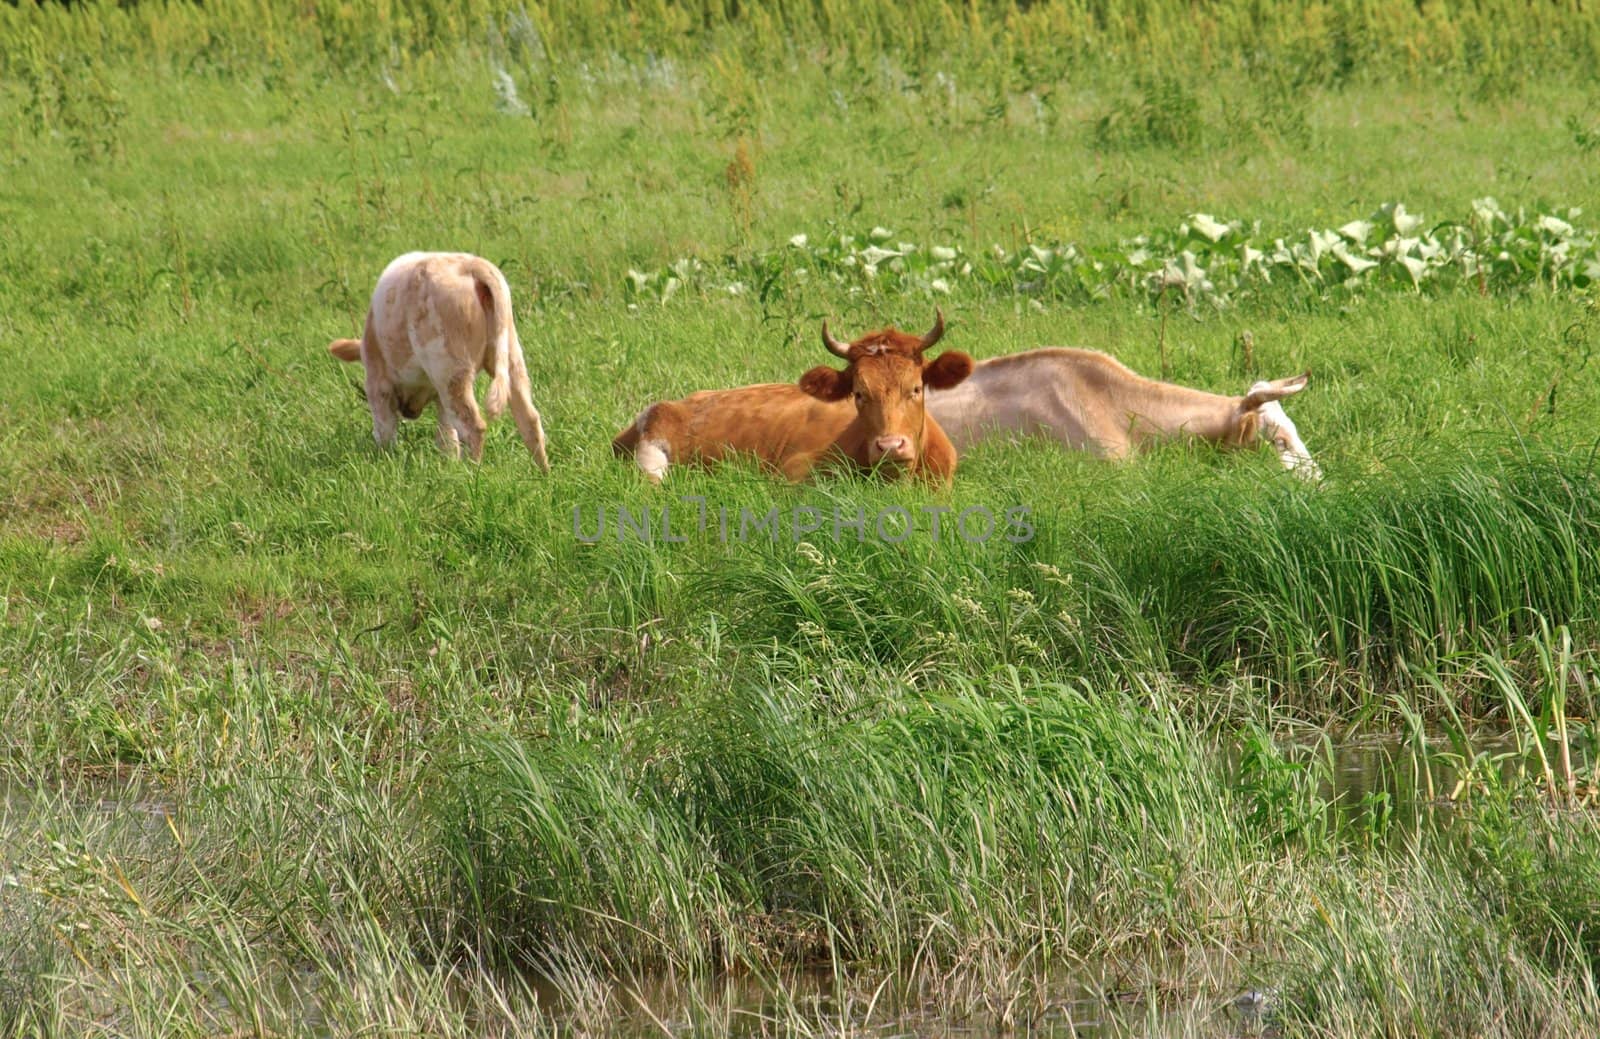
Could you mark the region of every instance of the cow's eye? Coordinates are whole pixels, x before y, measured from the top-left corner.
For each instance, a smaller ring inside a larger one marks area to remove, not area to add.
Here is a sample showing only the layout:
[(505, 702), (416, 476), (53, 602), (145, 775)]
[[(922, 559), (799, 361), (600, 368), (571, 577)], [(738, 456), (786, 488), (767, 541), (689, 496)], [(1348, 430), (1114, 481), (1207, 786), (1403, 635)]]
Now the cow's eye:
[(917, 385), (912, 388), (911, 393), (911, 399), (918, 399), (922, 396), (923, 390), (922, 385)]

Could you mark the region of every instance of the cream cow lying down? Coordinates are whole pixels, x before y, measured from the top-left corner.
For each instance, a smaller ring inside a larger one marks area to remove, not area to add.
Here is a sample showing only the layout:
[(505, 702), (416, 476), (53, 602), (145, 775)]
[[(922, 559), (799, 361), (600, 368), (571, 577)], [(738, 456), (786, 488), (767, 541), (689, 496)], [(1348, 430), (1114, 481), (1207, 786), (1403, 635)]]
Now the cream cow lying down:
[[(437, 443), (446, 456), (458, 459), (463, 443), (470, 458), (480, 460), (487, 418), (495, 418), (509, 402), (522, 439), (542, 470), (548, 471), (545, 437), (539, 413), (534, 407), (524, 357), (514, 324), (509, 285), (497, 267), (480, 257), (459, 253), (412, 252), (398, 257), (384, 269), (373, 292), (362, 340), (338, 339), (329, 344), (329, 352), (341, 361), (363, 361), (366, 375), (365, 386), (376, 442), (383, 447), (394, 442), (399, 418), (415, 419), (430, 402), (439, 402)], [(474, 380), (480, 370), (492, 376), (481, 415), (474, 394)]]
[(1081, 349), (1047, 348), (981, 361), (968, 379), (949, 389), (929, 389), (926, 408), (961, 452), (993, 433), (1046, 434), (1073, 448), (1087, 450), (1108, 458), (1121, 458), (1146, 445), (1187, 437), (1209, 441), (1225, 447), (1241, 447), (1260, 441), (1271, 443), (1286, 469), (1308, 479), (1321, 480), (1322, 474), (1279, 401), (1305, 388), (1310, 374), (1253, 384), (1242, 397), (1221, 395), (1144, 378), (1104, 353)]

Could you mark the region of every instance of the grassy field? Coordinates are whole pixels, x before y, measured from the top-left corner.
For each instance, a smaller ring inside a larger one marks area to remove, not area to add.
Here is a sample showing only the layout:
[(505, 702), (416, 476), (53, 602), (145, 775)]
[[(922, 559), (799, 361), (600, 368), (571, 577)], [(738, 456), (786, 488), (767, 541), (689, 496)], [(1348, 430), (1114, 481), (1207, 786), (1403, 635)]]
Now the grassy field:
[[(0, 1035), (785, 1034), (1065, 1022), (1088, 994), (1109, 1035), (1590, 1036), (1600, 1029), (1600, 824), (1593, 810), (1600, 633), (1600, 212), (1574, 211), (1600, 198), (1599, 29), (1576, 5), (1287, 4), (777, 5), (290, 5), (0, 7), (0, 769)], [(1221, 392), (1310, 369), (1312, 386), (1287, 406), (1328, 478), (1294, 481), (1270, 454), (1171, 448), (1114, 466), (1038, 443), (988, 443), (964, 457), (950, 491), (842, 477), (790, 488), (749, 469), (676, 473), (658, 490), (610, 455), (609, 440), (646, 402), (702, 388), (791, 379), (825, 359), (817, 332), (929, 325), (940, 306), (950, 346), (983, 358), (1049, 344), (1102, 348), (1142, 372)], [(358, 370), (328, 357), (328, 340), (357, 334), (373, 281), (389, 258), (412, 249), (472, 250), (507, 272), (554, 468), (538, 474), (508, 420), (491, 425), (482, 465), (448, 464), (433, 447), (431, 411), (387, 453), (374, 448)], [(1357, 736), (1397, 740), (1399, 793), (1335, 805), (1338, 747)], [(902, 542), (792, 529), (798, 509), (871, 518), (897, 507), (920, 518)], [(1030, 538), (964, 538), (948, 518), (969, 509), (1025, 516)], [(695, 497), (732, 515), (779, 513), (778, 537), (694, 527)], [(620, 510), (670, 514), (681, 543), (615, 535)], [(1161, 294), (1149, 286), (1186, 251), (1207, 272)], [(1247, 989), (1267, 992), (1264, 1018), (1231, 1005)]]

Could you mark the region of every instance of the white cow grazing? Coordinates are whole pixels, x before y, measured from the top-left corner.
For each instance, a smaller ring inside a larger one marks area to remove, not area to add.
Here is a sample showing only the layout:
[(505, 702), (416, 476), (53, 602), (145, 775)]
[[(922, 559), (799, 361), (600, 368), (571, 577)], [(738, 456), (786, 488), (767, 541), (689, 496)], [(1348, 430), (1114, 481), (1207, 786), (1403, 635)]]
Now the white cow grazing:
[[(533, 406), (524, 356), (514, 323), (509, 285), (500, 270), (486, 259), (463, 253), (412, 252), (398, 257), (384, 269), (373, 292), (362, 340), (340, 339), (329, 343), (329, 352), (339, 360), (364, 362), (366, 394), (373, 417), (374, 438), (381, 447), (394, 443), (399, 417), (415, 419), (429, 402), (439, 402), (437, 443), (446, 456), (459, 459), (463, 442), (471, 459), (480, 460), (486, 419), (498, 416), (509, 402), (522, 439), (542, 470), (548, 471), (545, 436), (538, 411)], [(474, 396), (474, 380), (480, 370), (492, 376), (481, 415)]]
[(1189, 437), (1238, 448), (1260, 440), (1272, 443), (1285, 468), (1305, 478), (1319, 481), (1323, 474), (1278, 401), (1305, 388), (1310, 373), (1287, 379), (1255, 382), (1243, 397), (1221, 395), (1144, 378), (1106, 354), (1083, 349), (1047, 348), (981, 361), (968, 379), (949, 389), (927, 391), (927, 409), (961, 452), (993, 433), (1046, 434), (1071, 447), (1115, 459), (1149, 444)]

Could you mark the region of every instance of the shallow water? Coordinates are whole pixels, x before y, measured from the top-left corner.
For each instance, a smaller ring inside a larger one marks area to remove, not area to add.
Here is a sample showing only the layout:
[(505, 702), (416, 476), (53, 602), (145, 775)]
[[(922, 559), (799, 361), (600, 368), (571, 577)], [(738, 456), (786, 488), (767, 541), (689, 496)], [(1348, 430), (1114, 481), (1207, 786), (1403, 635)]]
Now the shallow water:
[[(1485, 790), (1543, 776), (1546, 763), (1558, 784), (1565, 787), (1559, 744), (1551, 733), (1539, 744), (1525, 734), (1501, 730), (1480, 730), (1457, 742), (1436, 735), (1417, 739), (1387, 734), (1328, 740), (1296, 750), (1291, 756), (1318, 769), (1320, 795), (1331, 803), (1336, 828), (1380, 828), (1387, 832), (1408, 833), (1431, 826), (1449, 826), (1456, 815)], [(1592, 730), (1574, 722), (1569, 729), (1570, 764), (1581, 786), (1591, 777), (1595, 748)]]
[(48, 821), (64, 806), (69, 806), (71, 814), (83, 825), (133, 824), (140, 831), (167, 833), (179, 806), (179, 798), (171, 791), (153, 782), (141, 770), (131, 769), (112, 773), (82, 777), (70, 782), (46, 782), (0, 772), (0, 820), (13, 825), (30, 818)]
[[(1272, 995), (1258, 991), (1239, 960), (1196, 965), (1151, 964), (1134, 981), (1094, 965), (1068, 970), (1002, 972), (998, 983), (967, 967), (942, 977), (860, 972), (840, 978), (825, 969), (692, 980), (662, 975), (629, 981), (597, 982), (577, 1000), (536, 984), (541, 1017), (564, 1032), (638, 1036), (848, 1035), (886, 1039), (944, 1039), (1005, 1033), (1062, 1039), (1066, 1037), (1177, 1036), (1224, 1037), (1272, 1035)], [(1450, 825), (1478, 790), (1516, 780), (1518, 773), (1544, 774), (1537, 747), (1510, 732), (1483, 731), (1455, 744), (1439, 737), (1418, 740), (1389, 735), (1307, 741), (1284, 752), (1288, 760), (1303, 767), (1330, 811), (1334, 828), (1347, 833), (1390, 836)], [(57, 828), (52, 819), (69, 814), (77, 831), (114, 854), (171, 844), (182, 793), (161, 789), (135, 771), (49, 787), (0, 775), (0, 838), (0, 863), (29, 857), (28, 844)], [(319, 996), (330, 981), (284, 964), (274, 972), (272, 1005), (292, 1010), (302, 1034), (331, 1035)], [(1594, 755), (1594, 731), (1574, 725), (1573, 769), (1588, 780)], [(220, 981), (199, 968), (191, 979), (222, 1011), (229, 1005)], [(1551, 768), (1561, 779), (1560, 757), (1548, 742), (1543, 749)], [(1003, 996), (1012, 976), (1031, 982)], [(1242, 748), (1223, 752), (1233, 766), (1240, 766)]]
[(795, 1035), (862, 1036), (883, 1039), (951, 1039), (1008, 1034), (1066, 1039), (1073, 1036), (1097, 1039), (1137, 1035), (1215, 1037), (1270, 1034), (1270, 997), (1249, 989), (1223, 996), (1185, 999), (1129, 987), (1126, 979), (1095, 977), (1092, 971), (1054, 973), (1043, 990), (1001, 994), (1002, 986), (976, 990), (957, 981), (945, 988), (926, 977), (859, 974), (840, 979), (825, 970), (786, 972), (774, 978), (735, 977), (689, 985), (663, 977), (618, 988), (621, 1017), (608, 1032), (633, 1036), (724, 1034), (736, 1036)]

